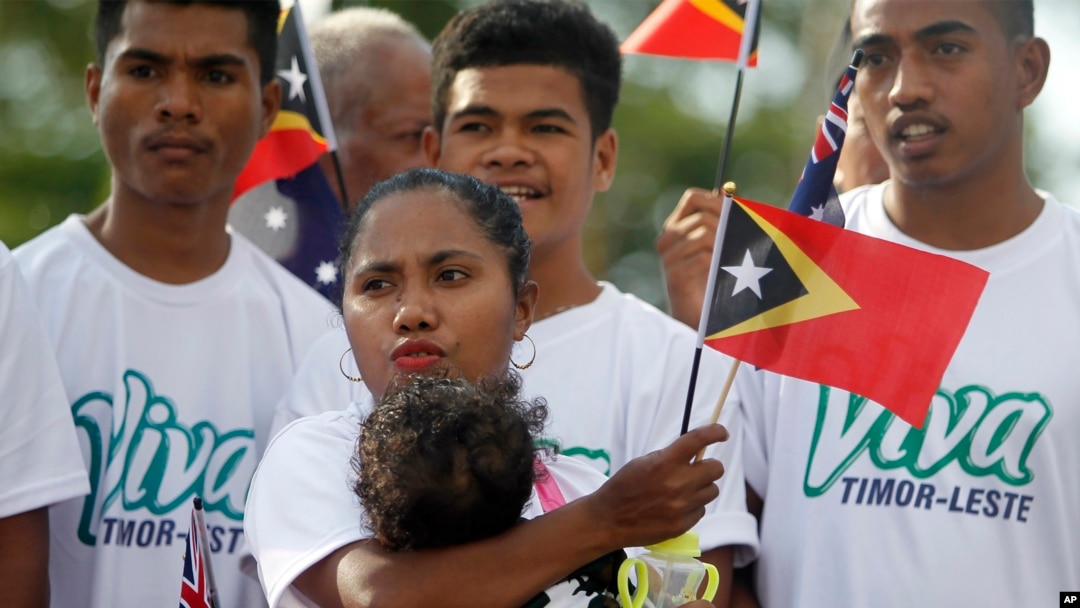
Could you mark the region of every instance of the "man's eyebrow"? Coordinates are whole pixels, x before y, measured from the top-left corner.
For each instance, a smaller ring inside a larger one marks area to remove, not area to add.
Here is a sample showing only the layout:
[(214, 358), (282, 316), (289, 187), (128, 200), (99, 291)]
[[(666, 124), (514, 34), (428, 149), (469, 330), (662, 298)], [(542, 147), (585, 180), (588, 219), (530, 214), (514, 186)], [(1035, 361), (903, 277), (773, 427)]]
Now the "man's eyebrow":
[(479, 116), (484, 117), (494, 117), (498, 115), (494, 108), (484, 105), (469, 105), (462, 109), (451, 113), (449, 118), (454, 119), (461, 117)]
[(142, 48), (135, 47), (124, 50), (116, 59), (140, 60), (160, 64), (166, 64), (170, 62), (169, 58), (162, 54), (148, 49)]
[(921, 40), (956, 33), (976, 33), (975, 29), (966, 23), (956, 20), (949, 20), (931, 24), (916, 31), (913, 37), (917, 40)]
[(213, 54), (195, 58), (192, 63), (198, 67), (236, 66), (241, 67), (246, 65), (247, 61), (242, 57), (231, 53), (222, 53), (218, 54)]
[[(237, 66), (243, 66), (247, 64), (243, 57), (230, 53), (218, 53), (195, 58), (192, 63), (198, 67)], [(144, 48), (135, 47), (124, 50), (117, 59), (124, 59), (168, 65), (173, 61), (170, 57), (158, 52)]]
[[(954, 33), (976, 33), (975, 29), (963, 21), (955, 20), (949, 20), (930, 24), (914, 32), (913, 39), (920, 41)], [(891, 36), (878, 33), (872, 33), (860, 37), (853, 42), (853, 50), (869, 46), (881, 46), (895, 43), (895, 39)]]
[(528, 113), (526, 117), (530, 119), (537, 119), (552, 118), (564, 120), (573, 123), (575, 122), (572, 116), (564, 110), (556, 107), (557, 108), (544, 108), (535, 110)]
[(891, 44), (894, 42), (893, 37), (887, 35), (876, 33), (875, 33), (862, 36), (854, 40), (852, 46), (852, 51), (869, 46), (881, 46)]

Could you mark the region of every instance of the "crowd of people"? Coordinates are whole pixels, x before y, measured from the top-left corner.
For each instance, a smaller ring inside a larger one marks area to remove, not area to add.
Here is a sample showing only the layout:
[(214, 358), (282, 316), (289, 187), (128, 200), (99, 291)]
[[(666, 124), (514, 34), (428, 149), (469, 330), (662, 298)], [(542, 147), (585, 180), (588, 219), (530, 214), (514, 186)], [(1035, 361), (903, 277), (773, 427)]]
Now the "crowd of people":
[(388, 10), (365, 8), (336, 11), (310, 28), (341, 150), (345, 193), (330, 179), (348, 218), (340, 248), (341, 293), (332, 304), (227, 225), (233, 186), (257, 140), (268, 131), (283, 97), (274, 70), (279, 1), (99, 0), (85, 94), (113, 174), (107, 199), (10, 252), (0, 245), (0, 389), (11, 398), (0, 419), (0, 585), (12, 607), (146, 607), (176, 603), (192, 497), (202, 497), (219, 606), (617, 606), (616, 575), (627, 554), (693, 530), (720, 577), (717, 597), (694, 606), (1051, 606), (1060, 592), (1080, 589), (1080, 443), (1080, 382), (1071, 371), (1080, 336), (1080, 214), (1030, 184), (1023, 169), (1024, 113), (1046, 82), (1051, 50), (1035, 32), (1032, 0), (853, 0), (849, 24), (850, 46), (864, 51), (837, 180), (849, 230), (969, 262), (989, 272), (990, 279), (920, 430), (857, 394), (759, 369), (741, 368), (718, 424), (709, 419), (733, 360), (709, 349), (703, 354), (689, 433), (679, 429), (722, 197), (688, 188), (657, 235), (671, 314), (596, 278), (583, 259), (584, 224), (595, 194), (613, 184), (622, 143), (611, 126), (621, 85), (621, 58), (615, 34), (579, 0), (492, 0), (457, 13), (432, 43)]

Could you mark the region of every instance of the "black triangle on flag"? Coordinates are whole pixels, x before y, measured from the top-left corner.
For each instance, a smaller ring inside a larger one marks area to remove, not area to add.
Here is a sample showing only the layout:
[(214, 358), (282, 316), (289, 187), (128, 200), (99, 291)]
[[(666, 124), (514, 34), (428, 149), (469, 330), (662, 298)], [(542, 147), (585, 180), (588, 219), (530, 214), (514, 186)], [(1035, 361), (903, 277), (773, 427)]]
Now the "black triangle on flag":
[(285, 12), (283, 20), (279, 22), (278, 50), (275, 66), (275, 73), (282, 87), (281, 112), (291, 112), (306, 118), (312, 130), (322, 137), (326, 137), (327, 132), (320, 118), (316, 103), (317, 95), (323, 95), (320, 90), (317, 94), (314, 85), (314, 80), (318, 76), (313, 74), (315, 67), (308, 64), (310, 60), (304, 50), (304, 45), (300, 37), (299, 13), (293, 7)]
[[(727, 228), (721, 249), (719, 263), (720, 269), (717, 275), (706, 334), (711, 336), (808, 294), (808, 290), (770, 236), (762, 228), (739, 204), (731, 204)], [(757, 280), (760, 294), (741, 285), (739, 291), (735, 292), (739, 280), (733, 273), (722, 269), (744, 266), (748, 252), (754, 266), (769, 271)]]

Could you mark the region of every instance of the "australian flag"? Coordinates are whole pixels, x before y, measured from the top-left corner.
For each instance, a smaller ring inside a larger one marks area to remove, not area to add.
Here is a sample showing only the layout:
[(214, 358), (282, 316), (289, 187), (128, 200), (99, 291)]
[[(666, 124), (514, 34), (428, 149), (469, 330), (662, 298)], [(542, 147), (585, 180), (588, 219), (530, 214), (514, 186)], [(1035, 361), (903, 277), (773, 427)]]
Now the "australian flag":
[(346, 220), (344, 211), (317, 162), (321, 155), (336, 150), (336, 145), (325, 96), (298, 4), (283, 11), (280, 19), (276, 73), (282, 87), (282, 106), (267, 136), (260, 140), (237, 182), (229, 215), (229, 224), (302, 280), (330, 298), (338, 293), (337, 242)]
[(862, 58), (862, 51), (856, 51), (851, 63), (846, 69), (833, 100), (827, 112), (789, 206), (790, 211), (841, 227), (845, 225), (845, 219), (833, 181), (841, 149), (846, 135), (848, 114), (848, 100), (853, 90), (858, 66)]
[(191, 521), (185, 550), (179, 608), (216, 608), (211, 575), (208, 562), (204, 558), (200, 535), (201, 524), (197, 515), (201, 510), (201, 500), (197, 498), (191, 514)]

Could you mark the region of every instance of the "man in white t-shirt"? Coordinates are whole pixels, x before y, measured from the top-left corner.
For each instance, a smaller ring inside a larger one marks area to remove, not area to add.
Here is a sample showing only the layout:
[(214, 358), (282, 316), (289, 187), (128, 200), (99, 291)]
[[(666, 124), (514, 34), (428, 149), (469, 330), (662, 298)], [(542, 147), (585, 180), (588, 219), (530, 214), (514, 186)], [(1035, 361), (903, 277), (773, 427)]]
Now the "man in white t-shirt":
[[(760, 512), (761, 553), (757, 562), (756, 589), (763, 606), (1052, 606), (1060, 591), (1080, 588), (1080, 486), (1076, 484), (1080, 463), (1080, 381), (1074, 369), (1080, 350), (1080, 215), (1029, 184), (1023, 166), (1023, 110), (1035, 100), (1045, 80), (1051, 54), (1046, 42), (1034, 36), (1031, 0), (856, 0), (851, 21), (854, 45), (867, 53), (856, 82), (869, 133), (889, 165), (891, 181), (858, 189), (842, 197), (848, 229), (966, 261), (990, 272), (989, 281), (966, 332), (940, 384), (922, 429), (915, 429), (875, 403), (845, 391), (758, 371), (738, 379), (747, 423), (743, 430), (748, 496)], [(905, 374), (903, 369), (881, 369), (881, 374)]]
[(54, 349), (90, 480), (90, 495), (50, 508), (52, 606), (118, 608), (175, 605), (179, 597), (185, 542), (194, 495), (204, 500), (211, 558), (222, 607), (253, 606), (262, 594), (237, 567), (243, 546), (242, 517), (248, 485), (267, 438), (274, 405), (306, 352), (327, 327), (328, 303), (241, 237), (228, 233), (225, 222), (234, 182), (259, 137), (266, 133), (280, 103), (280, 89), (272, 74), (278, 2), (101, 2), (96, 25), (97, 61), (87, 69), (86, 92), (112, 171), (111, 193), (102, 205), (86, 216), (73, 216), (15, 251)]
[[(548, 432), (562, 454), (573, 456), (607, 475), (634, 458), (669, 445), (679, 434), (695, 345), (695, 333), (651, 306), (605, 282), (598, 282), (586, 267), (581, 251), (584, 225), (595, 192), (607, 190), (615, 174), (618, 140), (610, 125), (619, 90), (621, 63), (616, 36), (578, 2), (491, 2), (461, 14), (448, 25), (434, 43), (433, 89), (435, 127), (424, 131), (424, 146), (430, 162), (438, 168), (472, 175), (499, 186), (521, 204), (526, 229), (533, 244), (529, 272), (541, 289), (529, 340), (515, 350), (514, 360), (522, 367), (525, 394), (545, 397), (550, 409)], [(342, 408), (350, 401), (370, 401), (361, 384), (352, 389), (340, 370), (353, 377), (358, 375), (342, 330), (317, 343), (278, 411), (275, 429), (298, 417)], [(735, 439), (709, 453), (726, 464), (719, 498), (697, 528), (706, 558), (729, 572), (735, 545), (753, 554), (757, 533), (744, 507), (741, 466)], [(712, 413), (731, 361), (710, 350), (704, 354), (691, 427), (704, 423)], [(738, 426), (736, 407), (726, 408), (723, 424)]]
[(79, 450), (67, 400), (52, 350), (25, 282), (5, 245), (0, 242), (0, 394), (4, 395), (4, 406), (0, 408), (0, 528), (0, 577), (0, 589), (4, 590), (5, 606), (47, 606), (49, 593), (48, 559), (49, 553), (48, 506), (59, 502), (84, 496), (89, 490), (85, 466)]

